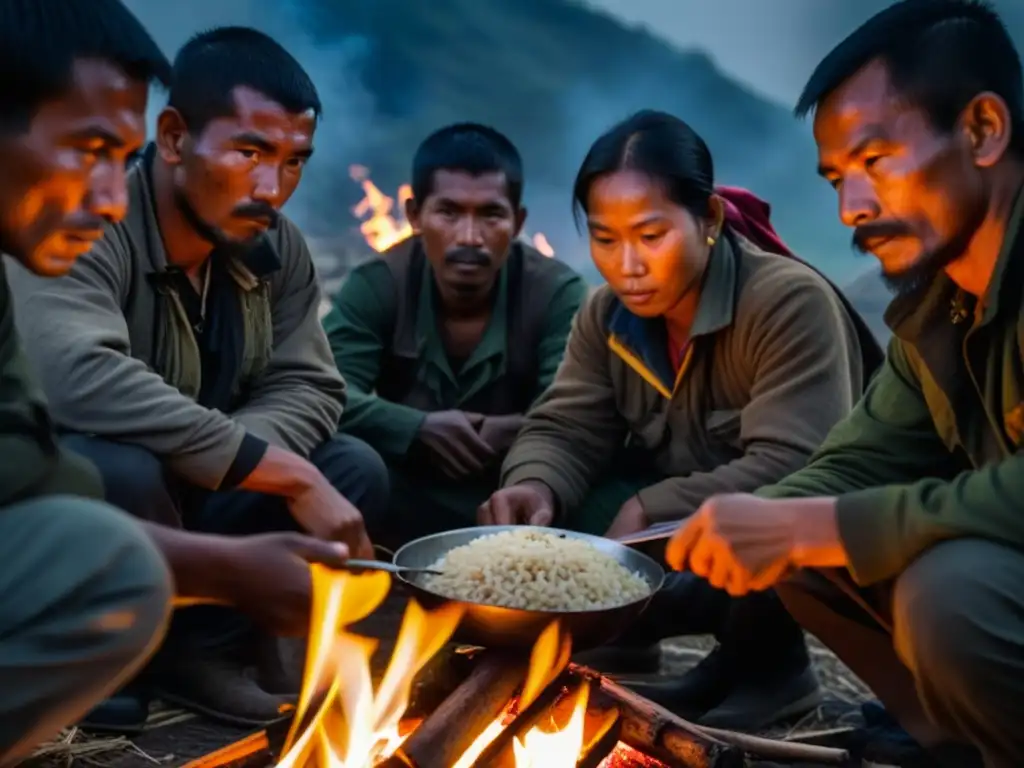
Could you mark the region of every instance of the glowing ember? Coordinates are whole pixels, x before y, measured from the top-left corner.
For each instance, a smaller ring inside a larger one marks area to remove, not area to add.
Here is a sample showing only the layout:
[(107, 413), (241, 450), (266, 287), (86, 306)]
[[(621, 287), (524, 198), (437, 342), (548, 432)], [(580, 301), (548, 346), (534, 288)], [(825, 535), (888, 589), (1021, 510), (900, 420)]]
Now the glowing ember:
[[(354, 215), (361, 221), (360, 230), (369, 246), (378, 252), (382, 252), (413, 235), (413, 230), (405, 215), (405, 203), (413, 197), (411, 187), (408, 183), (400, 186), (397, 195), (398, 200), (396, 207), (395, 199), (385, 194), (370, 180), (368, 169), (360, 165), (351, 165), (349, 171), (350, 177), (361, 185), (364, 196), (352, 210)], [(532, 238), (532, 245), (546, 257), (554, 257), (555, 251), (543, 233), (535, 233)]]
[(390, 587), (390, 576), (384, 572), (370, 572), (358, 576), (313, 565), (313, 609), (302, 691), (278, 768), (304, 768), (309, 765), (324, 768), (369, 768), (394, 752), (406, 737), (399, 730), (399, 722), (408, 705), (414, 677), (424, 664), (449, 640), (461, 617), (461, 609), (452, 605), (428, 613), (412, 600), (408, 603), (391, 660), (376, 692), (372, 689), (369, 660), (377, 646), (375, 641), (346, 632), (343, 628), (368, 616), (384, 599)]

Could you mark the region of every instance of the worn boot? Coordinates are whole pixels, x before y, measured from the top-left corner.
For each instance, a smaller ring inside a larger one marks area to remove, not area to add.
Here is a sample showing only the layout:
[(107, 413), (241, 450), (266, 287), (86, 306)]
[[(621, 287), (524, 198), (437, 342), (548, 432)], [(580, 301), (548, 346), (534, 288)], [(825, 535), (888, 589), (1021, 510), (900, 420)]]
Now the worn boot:
[(707, 581), (689, 573), (671, 573), (666, 577), (663, 587), (654, 595), (645, 611), (621, 637), (612, 643), (574, 656), (573, 661), (607, 674), (635, 675), (658, 672), (661, 659), (659, 643), (666, 638), (679, 636), (717, 633), (725, 621), (731, 600), (728, 594), (711, 586)]
[(167, 664), (162, 672), (156, 694), (160, 699), (224, 723), (246, 727), (263, 727), (279, 719), (294, 707), (295, 697), (271, 694), (261, 688), (255, 678), (255, 674), (237, 659), (226, 654), (216, 655), (211, 654), (177, 658)]
[(263, 690), (271, 694), (295, 697), (300, 693), (307, 638), (281, 638), (265, 633), (261, 633), (255, 640), (255, 665), (258, 683)]
[(802, 629), (785, 610), (773, 592), (751, 594), (734, 602), (721, 642), (733, 673), (733, 686), (724, 700), (700, 718), (699, 723), (713, 727), (742, 730), (760, 730), (774, 723), (802, 716), (821, 703), (822, 694), (819, 682), (811, 664)]
[(785, 611), (772, 593), (761, 593), (732, 601), (727, 620), (719, 636), (720, 644), (698, 665), (680, 677), (653, 679), (618, 677), (618, 681), (646, 697), (688, 718), (709, 726), (740, 730), (759, 730), (775, 722), (801, 715), (814, 708), (821, 700), (820, 686), (811, 666), (802, 631)]

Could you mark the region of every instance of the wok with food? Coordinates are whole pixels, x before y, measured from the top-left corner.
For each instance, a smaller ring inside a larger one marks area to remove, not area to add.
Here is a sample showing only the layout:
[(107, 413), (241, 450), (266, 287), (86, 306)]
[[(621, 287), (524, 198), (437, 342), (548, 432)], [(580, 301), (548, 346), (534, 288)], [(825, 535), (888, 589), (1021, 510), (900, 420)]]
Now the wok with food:
[(424, 606), (433, 607), (448, 602), (459, 602), (466, 610), (456, 637), (459, 641), (491, 647), (530, 648), (544, 627), (557, 618), (572, 635), (574, 650), (598, 646), (616, 638), (645, 607), (665, 576), (660, 566), (648, 556), (605, 538), (555, 529), (526, 526), (483, 526), (435, 534), (409, 543), (395, 553), (394, 564), (405, 568), (428, 568), (441, 573), (398, 576)]

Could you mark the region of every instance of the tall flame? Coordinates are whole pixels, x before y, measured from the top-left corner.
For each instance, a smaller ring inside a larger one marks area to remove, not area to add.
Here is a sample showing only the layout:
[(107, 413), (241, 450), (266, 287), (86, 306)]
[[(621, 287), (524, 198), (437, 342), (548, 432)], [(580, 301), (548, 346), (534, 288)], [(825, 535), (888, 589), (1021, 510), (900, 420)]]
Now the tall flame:
[(365, 618), (383, 602), (391, 583), (387, 572), (371, 572), (358, 576), (313, 565), (313, 612), (301, 695), (278, 768), (305, 768), (308, 764), (325, 768), (369, 768), (395, 751), (404, 738), (399, 732), (399, 722), (408, 705), (414, 677), (422, 667), (451, 637), (463, 613), (455, 604), (427, 613), (414, 600), (408, 603), (392, 658), (377, 691), (373, 691), (370, 674), (370, 658), (378, 645), (375, 641), (346, 632), (344, 627)]
[[(361, 221), (360, 230), (369, 246), (378, 252), (382, 252), (413, 235), (413, 229), (405, 215), (405, 203), (413, 197), (410, 184), (402, 184), (397, 192), (398, 204), (396, 211), (395, 200), (381, 191), (369, 177), (369, 171), (365, 166), (353, 165), (349, 169), (350, 177), (361, 185), (364, 196), (352, 210), (353, 214)], [(537, 232), (531, 239), (533, 246), (546, 257), (554, 257), (555, 252), (544, 234)]]

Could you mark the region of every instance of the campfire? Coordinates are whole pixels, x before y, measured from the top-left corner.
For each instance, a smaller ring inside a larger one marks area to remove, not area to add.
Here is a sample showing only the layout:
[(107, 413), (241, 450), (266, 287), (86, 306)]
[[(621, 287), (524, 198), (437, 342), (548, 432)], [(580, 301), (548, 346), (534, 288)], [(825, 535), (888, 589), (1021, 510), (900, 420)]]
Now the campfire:
[[(373, 685), (370, 662), (378, 641), (353, 633), (351, 626), (373, 614), (389, 594), (392, 579), (386, 572), (336, 573), (314, 564), (311, 626), (301, 697), (286, 729), (270, 728), (191, 764), (208, 768), (512, 768), (741, 768), (748, 753), (767, 757), (837, 763), (846, 757), (845, 751), (763, 739), (704, 728), (689, 723), (594, 672), (570, 663), (571, 639), (555, 621), (542, 632), (530, 652), (459, 646), (450, 642), (462, 617), (462, 609), (455, 603), (428, 612), (413, 600), (407, 602), (392, 653), (380, 682)], [(424, 675), (428, 666), (446, 670), (445, 675)]]
[[(397, 206), (395, 199), (383, 193), (369, 177), (369, 171), (365, 166), (353, 165), (349, 170), (351, 178), (361, 185), (364, 196), (353, 209), (353, 214), (361, 221), (360, 230), (368, 245), (378, 252), (382, 252), (412, 235), (412, 228), (405, 216), (405, 204), (412, 196), (411, 185), (402, 183), (397, 192)], [(543, 233), (536, 233), (530, 239), (533, 245), (539, 252), (548, 257), (554, 257), (555, 251)]]

